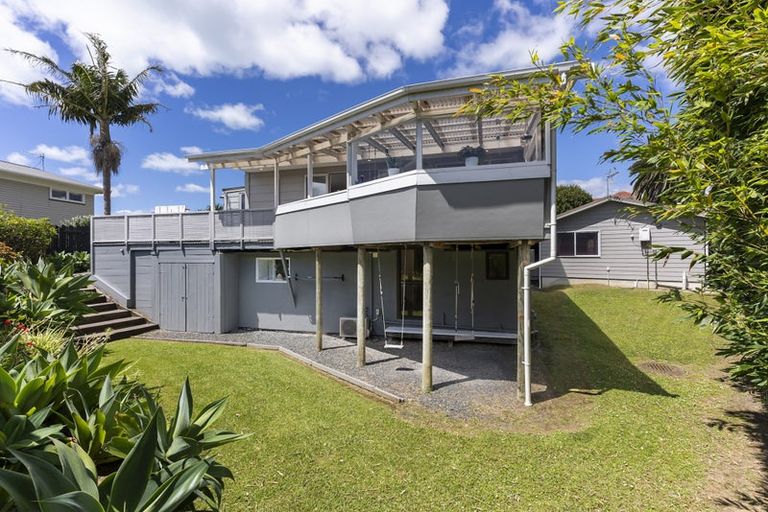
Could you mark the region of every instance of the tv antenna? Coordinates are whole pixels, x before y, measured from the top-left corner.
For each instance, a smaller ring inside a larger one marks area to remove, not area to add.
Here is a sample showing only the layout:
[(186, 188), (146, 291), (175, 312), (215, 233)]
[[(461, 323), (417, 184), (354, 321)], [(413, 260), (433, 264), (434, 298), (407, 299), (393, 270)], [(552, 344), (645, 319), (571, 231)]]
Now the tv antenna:
[(43, 153), (39, 154), (40, 164), (40, 169), (44, 171), (45, 171), (45, 155), (46, 154)]
[(610, 197), (610, 185), (613, 178), (619, 174), (619, 172), (615, 170), (610, 170), (606, 175), (606, 197)]

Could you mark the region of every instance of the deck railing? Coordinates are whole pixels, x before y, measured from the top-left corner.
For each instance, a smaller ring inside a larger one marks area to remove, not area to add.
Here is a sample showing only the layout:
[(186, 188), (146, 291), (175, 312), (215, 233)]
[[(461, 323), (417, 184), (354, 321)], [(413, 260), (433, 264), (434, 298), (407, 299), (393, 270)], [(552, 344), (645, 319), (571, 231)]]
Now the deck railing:
[(94, 216), (92, 223), (92, 239), (94, 243), (155, 243), (178, 242), (241, 242), (271, 239), (273, 235), (274, 209), (251, 209), (249, 210), (229, 210), (212, 212), (194, 212), (159, 214), (143, 214), (108, 216)]

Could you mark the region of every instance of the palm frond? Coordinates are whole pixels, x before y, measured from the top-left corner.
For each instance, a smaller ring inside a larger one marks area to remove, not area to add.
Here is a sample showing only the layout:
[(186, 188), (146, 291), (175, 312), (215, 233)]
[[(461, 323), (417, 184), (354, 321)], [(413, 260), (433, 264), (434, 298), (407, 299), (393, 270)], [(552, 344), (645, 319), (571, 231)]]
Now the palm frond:
[(6, 51), (14, 55), (20, 56), (29, 62), (34, 67), (53, 77), (63, 81), (66, 81), (70, 79), (69, 73), (58, 65), (54, 60), (46, 56), (40, 56), (29, 52), (11, 49), (6, 49)]

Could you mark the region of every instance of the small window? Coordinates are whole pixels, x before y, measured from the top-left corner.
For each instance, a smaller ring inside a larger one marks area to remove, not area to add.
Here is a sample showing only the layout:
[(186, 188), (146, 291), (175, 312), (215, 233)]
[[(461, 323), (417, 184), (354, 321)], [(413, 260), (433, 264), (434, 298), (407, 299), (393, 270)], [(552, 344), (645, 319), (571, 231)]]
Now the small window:
[(84, 195), (81, 193), (76, 193), (58, 189), (50, 189), (50, 199), (60, 201), (73, 202), (81, 204), (85, 204)]
[(281, 258), (256, 258), (256, 282), (285, 282), (287, 277), (290, 276), (290, 259), (286, 258), (287, 269), (283, 267), (283, 262)]
[(598, 249), (598, 232), (576, 232), (575, 237), (576, 255), (581, 256), (596, 256), (599, 254)]
[(558, 233), (558, 240), (557, 255), (560, 257), (569, 257), (600, 256), (599, 243), (599, 233), (595, 231), (584, 231), (582, 232), (568, 232)]
[(566, 233), (557, 233), (557, 256), (574, 256), (575, 254), (574, 240), (573, 233), (570, 232)]
[(509, 280), (509, 253), (506, 251), (490, 251), (486, 253), (486, 280)]

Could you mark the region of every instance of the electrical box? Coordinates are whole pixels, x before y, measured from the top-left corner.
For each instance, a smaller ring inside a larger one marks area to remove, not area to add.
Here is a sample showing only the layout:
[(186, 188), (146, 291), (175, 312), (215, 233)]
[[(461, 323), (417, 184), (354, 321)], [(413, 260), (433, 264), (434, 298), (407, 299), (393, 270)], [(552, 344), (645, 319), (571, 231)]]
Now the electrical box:
[(644, 227), (639, 229), (639, 241), (642, 242), (651, 242), (651, 232), (650, 228), (646, 227)]

